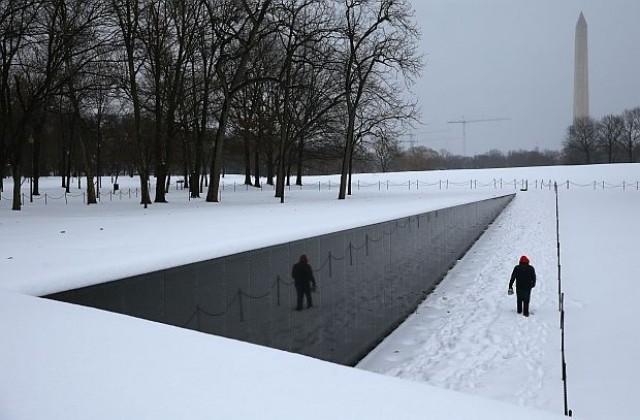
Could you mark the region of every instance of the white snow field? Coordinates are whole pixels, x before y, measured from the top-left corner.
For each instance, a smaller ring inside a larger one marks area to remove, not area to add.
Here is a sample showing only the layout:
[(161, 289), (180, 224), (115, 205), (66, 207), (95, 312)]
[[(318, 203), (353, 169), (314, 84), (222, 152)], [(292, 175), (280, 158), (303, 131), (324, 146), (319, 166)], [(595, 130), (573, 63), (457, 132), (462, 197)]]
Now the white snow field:
[[(102, 419), (251, 418), (456, 419), (559, 419), (563, 414), (558, 297), (555, 198), (548, 181), (559, 182), (560, 239), (563, 289), (565, 293), (568, 402), (577, 419), (638, 419), (640, 410), (634, 400), (636, 378), (640, 376), (640, 337), (632, 325), (639, 285), (635, 279), (640, 207), (640, 164), (577, 166), (357, 175), (360, 186), (348, 200), (337, 201), (337, 177), (307, 177), (303, 191), (292, 187), (283, 206), (270, 191), (245, 190), (228, 177), (221, 204), (187, 201), (187, 191), (171, 191), (168, 204), (154, 204), (143, 210), (134, 198), (103, 195), (100, 205), (84, 206), (77, 190), (64, 203), (57, 180), (43, 180), (42, 192), (49, 194), (46, 205), (42, 195), (19, 212), (10, 211), (10, 182), (0, 200), (0, 389), (0, 419)], [(280, 351), (84, 307), (41, 299), (37, 296), (143, 272), (418, 213), (515, 191), (516, 198), (416, 312), (354, 369)], [(515, 298), (506, 295), (510, 272), (522, 253), (529, 257), (538, 274), (529, 319), (515, 314)], [(521, 180), (528, 180), (528, 191), (520, 191)]]

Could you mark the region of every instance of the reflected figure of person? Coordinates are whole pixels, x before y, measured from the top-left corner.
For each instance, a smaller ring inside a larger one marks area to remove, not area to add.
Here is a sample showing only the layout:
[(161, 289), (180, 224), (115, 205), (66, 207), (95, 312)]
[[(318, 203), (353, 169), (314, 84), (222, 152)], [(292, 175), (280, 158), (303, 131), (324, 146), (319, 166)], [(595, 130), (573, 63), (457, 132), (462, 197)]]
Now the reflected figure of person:
[(514, 267), (509, 284), (509, 294), (513, 294), (513, 283), (516, 282), (517, 310), (518, 315), (522, 313), (525, 317), (529, 317), (529, 306), (531, 293), (531, 289), (535, 287), (536, 283), (536, 275), (534, 267), (530, 263), (529, 259), (523, 255), (520, 259), (518, 265)]
[(307, 308), (311, 308), (313, 306), (311, 293), (312, 289), (315, 290), (316, 284), (311, 266), (308, 263), (307, 255), (300, 255), (299, 262), (293, 265), (291, 274), (293, 278), (297, 294), (297, 303), (296, 310), (299, 311), (303, 309), (303, 297), (306, 296), (307, 304)]

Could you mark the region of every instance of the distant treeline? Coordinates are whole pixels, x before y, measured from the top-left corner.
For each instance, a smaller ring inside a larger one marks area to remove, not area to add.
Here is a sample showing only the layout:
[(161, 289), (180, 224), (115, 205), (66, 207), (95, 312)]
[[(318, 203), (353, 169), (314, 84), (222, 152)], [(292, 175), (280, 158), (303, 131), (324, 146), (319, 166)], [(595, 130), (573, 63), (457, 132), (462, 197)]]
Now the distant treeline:
[(628, 163), (638, 162), (640, 143), (640, 107), (625, 111), (619, 115), (607, 115), (600, 119), (584, 118), (578, 119), (567, 129), (562, 150), (521, 150), (505, 152), (498, 150), (491, 150), (483, 154), (467, 157), (452, 154), (445, 150), (437, 151), (421, 146), (416, 146), (403, 149), (398, 141), (383, 149), (376, 148), (370, 153), (369, 161), (376, 163), (368, 168), (372, 170), (394, 171), (413, 170), (448, 169), (497, 168), (508, 167), (611, 163)]
[(559, 165), (563, 163), (563, 154), (559, 151), (545, 150), (541, 151), (536, 149), (531, 151), (523, 150), (504, 152), (497, 150), (491, 150), (486, 153), (468, 157), (455, 155), (445, 150), (436, 151), (423, 146), (414, 146), (407, 149), (400, 149), (383, 164), (372, 155), (371, 161), (377, 161), (370, 170), (382, 169), (386, 171), (416, 171), (436, 169), (468, 169), (514, 167)]

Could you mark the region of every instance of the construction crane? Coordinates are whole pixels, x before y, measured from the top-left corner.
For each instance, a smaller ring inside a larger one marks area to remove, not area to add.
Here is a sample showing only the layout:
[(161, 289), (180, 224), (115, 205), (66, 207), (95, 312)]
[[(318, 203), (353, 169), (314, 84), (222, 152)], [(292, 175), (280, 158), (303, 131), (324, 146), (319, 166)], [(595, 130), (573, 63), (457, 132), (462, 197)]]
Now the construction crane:
[(466, 148), (466, 125), (469, 123), (490, 122), (495, 121), (501, 121), (510, 120), (510, 118), (497, 118), (479, 119), (475, 119), (471, 120), (467, 119), (463, 116), (461, 119), (457, 120), (448, 121), (448, 124), (462, 124), (463, 132), (463, 156), (467, 157)]

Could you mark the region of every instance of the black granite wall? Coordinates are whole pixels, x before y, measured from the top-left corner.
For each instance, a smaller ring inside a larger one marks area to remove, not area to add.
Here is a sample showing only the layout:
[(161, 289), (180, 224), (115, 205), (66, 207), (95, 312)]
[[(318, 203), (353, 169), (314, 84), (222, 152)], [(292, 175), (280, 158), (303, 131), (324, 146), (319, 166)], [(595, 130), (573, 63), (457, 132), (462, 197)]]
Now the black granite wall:
[[(348, 365), (353, 365), (407, 317), (437, 284), (512, 199), (513, 194), (386, 222), (333, 233), (128, 278), (47, 296), (53, 299), (80, 304), (307, 355), (321, 359)], [(295, 312), (296, 294), (290, 274), (292, 264), (296, 262), (301, 254), (307, 254), (319, 287), (313, 295), (314, 308)]]

